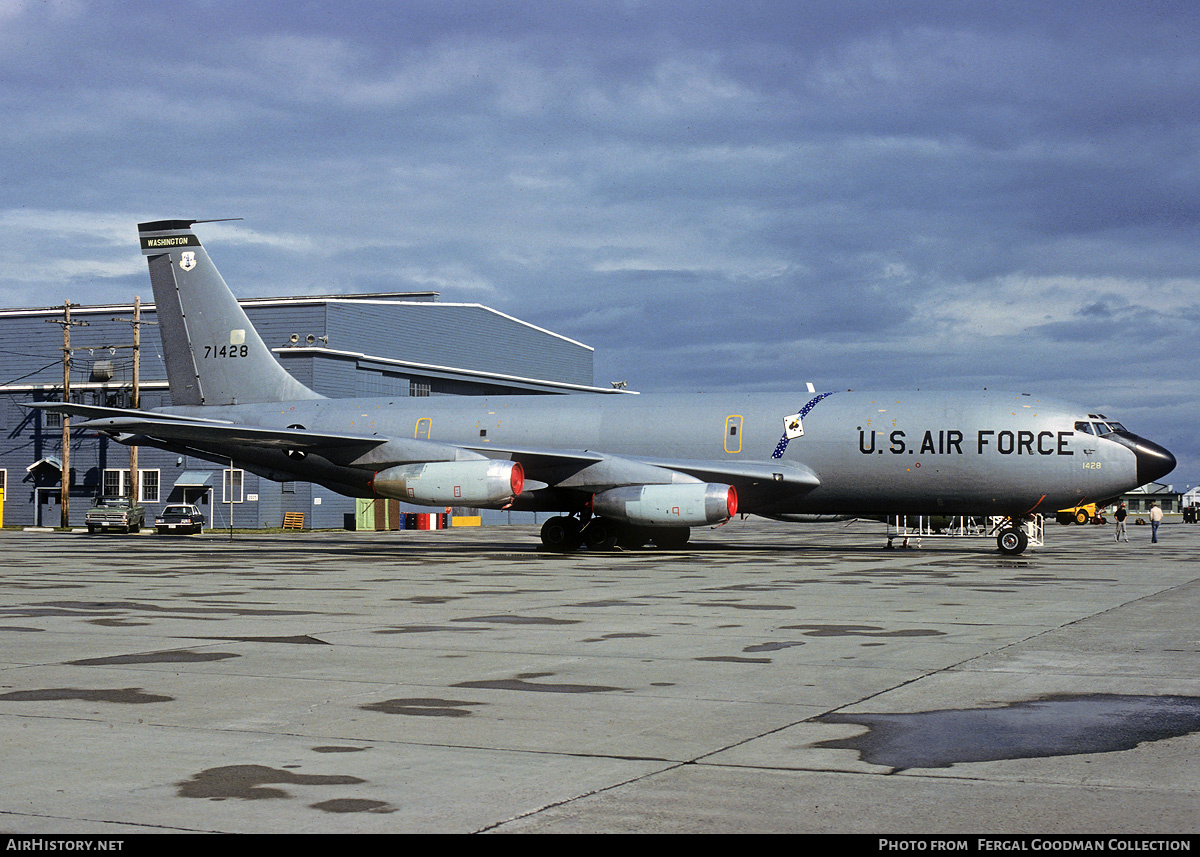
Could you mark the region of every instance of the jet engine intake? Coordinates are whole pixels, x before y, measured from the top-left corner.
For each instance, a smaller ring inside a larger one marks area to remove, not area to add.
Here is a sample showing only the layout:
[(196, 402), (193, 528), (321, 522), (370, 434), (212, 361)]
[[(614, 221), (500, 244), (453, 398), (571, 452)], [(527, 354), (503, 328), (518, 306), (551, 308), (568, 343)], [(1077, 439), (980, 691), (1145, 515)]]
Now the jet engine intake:
[(737, 494), (734, 486), (717, 483), (686, 483), (682, 484), (658, 484), (612, 488), (596, 494), (592, 497), (592, 510), (594, 514), (634, 524), (653, 527), (671, 527), (694, 526), (717, 523), (733, 517), (737, 510)]
[(377, 472), (371, 484), (372, 490), (379, 496), (407, 501), (416, 504), (441, 506), (452, 505), (487, 507), (504, 505), (521, 493), (524, 485), (524, 473), (520, 462), (487, 459), (400, 465)]

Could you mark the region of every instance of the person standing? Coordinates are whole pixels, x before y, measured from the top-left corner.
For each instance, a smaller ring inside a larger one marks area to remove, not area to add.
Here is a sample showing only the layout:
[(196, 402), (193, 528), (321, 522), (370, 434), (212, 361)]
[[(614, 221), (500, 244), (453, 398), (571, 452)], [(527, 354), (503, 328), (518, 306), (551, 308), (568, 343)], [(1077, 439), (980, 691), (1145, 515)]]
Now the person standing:
[(1115, 514), (1116, 528), (1116, 541), (1119, 542), (1123, 540), (1128, 543), (1126, 524), (1127, 512), (1126, 505), (1123, 501), (1119, 506)]
[(1161, 509), (1156, 502), (1152, 501), (1150, 506), (1149, 515), (1151, 523), (1152, 533), (1151, 543), (1158, 543), (1157, 534), (1159, 526), (1163, 518), (1163, 514)]

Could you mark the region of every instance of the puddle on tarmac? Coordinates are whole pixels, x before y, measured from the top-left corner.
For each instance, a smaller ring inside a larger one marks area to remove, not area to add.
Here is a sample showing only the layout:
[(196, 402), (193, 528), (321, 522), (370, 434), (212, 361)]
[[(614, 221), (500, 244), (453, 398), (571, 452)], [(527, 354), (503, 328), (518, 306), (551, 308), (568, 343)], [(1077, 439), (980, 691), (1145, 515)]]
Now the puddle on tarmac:
[(295, 635), (291, 636), (221, 636), (197, 637), (193, 639), (219, 640), (226, 641), (301, 644), (306, 645), (310, 644), (331, 645), (325, 641), (308, 635)]
[(190, 780), (177, 783), (179, 797), (221, 800), (232, 798), (247, 800), (290, 798), (290, 794), (283, 789), (270, 787), (277, 784), (307, 786), (324, 785), (354, 785), (366, 782), (358, 777), (338, 775), (309, 775), (297, 774), (260, 765), (231, 765), (206, 770), (192, 776)]
[(744, 610), (761, 610), (765, 611), (769, 610), (788, 611), (796, 609), (791, 605), (760, 604), (748, 603), (743, 603), (728, 601), (712, 601), (708, 602), (691, 602), (692, 606), (707, 607), (705, 606), (723, 607), (727, 607)]
[(554, 673), (523, 673), (512, 679), (469, 681), (457, 683), (454, 687), (558, 693), (590, 693), (620, 691), (625, 688), (597, 685), (542, 683), (529, 680), (550, 676)]
[(817, 742), (816, 747), (856, 750), (863, 761), (896, 769), (948, 767), (956, 763), (1113, 752), (1131, 749), (1142, 743), (1176, 737), (1200, 731), (1200, 697), (1099, 694), (1061, 694), (996, 708), (939, 710), (901, 714), (832, 714), (817, 718), (817, 722), (858, 724), (869, 728), (866, 733), (849, 738)]
[(358, 706), (362, 709), (392, 714), (429, 717), (465, 717), (473, 715), (469, 707), (482, 705), (485, 703), (435, 698), (397, 698)]
[(616, 607), (642, 607), (645, 605), (634, 600), (612, 599), (576, 603), (569, 606), (583, 608)]
[(743, 652), (750, 653), (777, 651), (792, 647), (802, 646), (806, 644), (801, 641), (784, 641), (780, 642), (772, 642), (744, 647)]
[(911, 637), (944, 636), (944, 632), (932, 629), (907, 629), (892, 631), (887, 631), (881, 627), (865, 625), (806, 624), (780, 626), (783, 630), (801, 630), (805, 636), (818, 637), (858, 636), (879, 637)]
[(70, 665), (123, 665), (173, 663), (202, 663), (240, 657), (238, 654), (222, 652), (197, 652), (189, 650), (173, 650), (138, 654), (84, 659), (65, 662)]
[(580, 620), (569, 620), (541, 617), (514, 615), (491, 615), (450, 620), (456, 622), (470, 622), (524, 625), (567, 625), (578, 624)]
[(584, 638), (582, 642), (590, 643), (595, 642), (601, 642), (609, 640), (624, 639), (651, 638), (657, 636), (649, 633), (634, 632), (627, 633), (615, 633), (605, 634), (598, 637)]
[(365, 799), (341, 798), (314, 803), (309, 806), (330, 813), (354, 813), (361, 812), (390, 813), (395, 812), (396, 808), (385, 802), (381, 801)]
[(108, 702), (122, 704), (143, 704), (173, 701), (174, 697), (146, 693), (139, 687), (104, 689), (56, 688), (21, 691), (14, 691), (0, 695), (0, 701), (13, 701), (30, 702), (76, 700), (91, 702)]

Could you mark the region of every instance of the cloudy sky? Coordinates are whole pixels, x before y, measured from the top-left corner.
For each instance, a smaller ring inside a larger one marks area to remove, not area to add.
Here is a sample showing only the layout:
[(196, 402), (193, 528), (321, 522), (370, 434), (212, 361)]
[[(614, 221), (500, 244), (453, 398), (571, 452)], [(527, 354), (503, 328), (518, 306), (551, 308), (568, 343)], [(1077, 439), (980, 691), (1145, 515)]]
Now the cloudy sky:
[(1194, 2), (969, 2), (636, 2), (256, 2), (249, 0), (150, 4), (110, 0), (0, 0), (0, 307), (115, 302), (150, 293), (135, 224), (148, 219), (243, 217), (243, 222), (197, 227), (210, 253), (239, 296), (433, 289), (447, 301), (481, 302), (595, 346), (596, 382), (624, 379), (641, 391), (829, 389), (1013, 389), (1069, 399), (1107, 413), (1177, 453), (1176, 487), (1200, 483), (1200, 337), (1200, 10)]

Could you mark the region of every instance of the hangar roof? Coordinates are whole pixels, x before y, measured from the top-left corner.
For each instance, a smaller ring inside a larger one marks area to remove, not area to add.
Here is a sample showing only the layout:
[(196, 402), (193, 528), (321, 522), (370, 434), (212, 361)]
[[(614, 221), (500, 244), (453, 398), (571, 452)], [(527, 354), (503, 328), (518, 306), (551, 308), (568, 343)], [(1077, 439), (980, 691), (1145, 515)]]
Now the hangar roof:
[[(570, 338), (478, 303), (441, 303), (435, 291), (250, 298), (239, 300), (265, 341), (288, 368), (317, 390), (322, 381), (338, 390), (346, 368), (396, 375), (408, 374), (520, 392), (615, 392), (592, 385), (593, 348)], [(61, 352), (56, 332), (42, 322), (62, 317), (62, 307), (0, 309), (0, 354), (11, 344), (32, 359), (0, 358), (2, 377), (15, 381), (2, 387), (7, 393), (61, 386), (61, 361), (29, 372), (34, 361)], [(71, 386), (88, 387), (88, 366), (98, 361), (112, 361), (118, 371), (109, 386), (121, 386), (121, 364), (131, 362), (128, 347), (132, 339), (129, 323), (112, 317), (132, 313), (132, 304), (72, 306), (72, 317), (89, 323), (71, 332), (76, 377)], [(145, 390), (166, 387), (153, 303), (143, 304), (141, 385)]]

